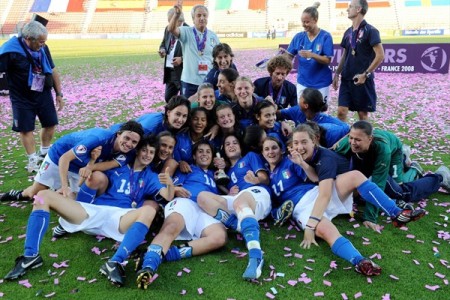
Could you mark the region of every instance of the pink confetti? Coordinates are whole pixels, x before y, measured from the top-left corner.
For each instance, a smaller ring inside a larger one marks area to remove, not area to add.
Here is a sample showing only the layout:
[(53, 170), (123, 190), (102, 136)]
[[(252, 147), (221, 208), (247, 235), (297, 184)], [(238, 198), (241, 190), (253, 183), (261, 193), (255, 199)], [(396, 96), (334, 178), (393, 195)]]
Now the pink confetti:
[(335, 269), (337, 268), (337, 265), (335, 261), (331, 261), (330, 264), (330, 268)]
[(440, 273), (436, 272), (434, 275), (442, 279), (446, 277), (445, 275)]
[(179, 271), (177, 274), (178, 277), (181, 277), (183, 273), (181, 272), (183, 271)]
[(430, 263), (428, 263), (429, 267), (432, 269), (434, 269), (434, 265)]
[(346, 294), (345, 293), (341, 293), (341, 296), (343, 300), (348, 300), (348, 298)]
[(183, 267), (183, 270), (184, 272), (189, 274), (191, 271), (191, 270), (185, 267), (184, 269)]
[(407, 254), (411, 254), (411, 251), (409, 250), (402, 250), (402, 253)]
[(95, 282), (98, 280), (95, 278), (92, 279), (87, 282), (90, 283), (90, 284)]
[(360, 226), (360, 224), (354, 224), (353, 227), (355, 228), (359, 228)]
[(413, 258), (413, 262), (417, 265), (420, 265), (420, 262), (418, 260), (414, 259)]
[(58, 256), (58, 254), (52, 253), (48, 255), (50, 256), (48, 257), (57, 258)]
[(415, 238), (415, 236), (411, 234), (407, 234), (406, 237), (406, 238), (413, 239)]
[(370, 284), (372, 284), (372, 279), (369, 277), (367, 277), (367, 282)]
[(202, 288), (198, 288), (197, 290), (199, 295), (202, 295), (203, 293), (203, 289)]
[(266, 297), (270, 299), (274, 299), (275, 297), (272, 293), (268, 292), (265, 294)]
[(316, 297), (323, 297), (324, 296), (324, 292), (315, 292), (314, 295)]
[(57, 278), (54, 279), (54, 284), (57, 285), (59, 284), (59, 279)]
[(52, 297), (57, 293), (53, 292), (48, 294), (47, 295), (46, 293), (45, 298), (51, 298)]
[(77, 280), (80, 281), (84, 281), (87, 279), (84, 277), (79, 276), (78, 278), (77, 276)]
[(288, 280), (288, 284), (292, 286), (295, 286), (298, 282), (299, 281), (293, 280)]
[(361, 297), (362, 296), (362, 292), (359, 292), (355, 294), (354, 297), (356, 299)]
[(333, 284), (329, 281), (325, 280), (323, 280), (323, 284), (327, 286), (331, 286)]
[(395, 280), (399, 280), (399, 278), (391, 274), (390, 277), (391, 278)]
[(347, 235), (354, 236), (354, 232), (352, 231), (346, 231), (346, 233)]
[(295, 257), (300, 259), (303, 258), (303, 255), (298, 253), (295, 253), (294, 256)]
[(187, 293), (186, 290), (182, 289), (184, 290), (181, 290), (180, 294), (183, 295), (185, 295)]
[(287, 247), (284, 247), (284, 250), (287, 251), (291, 251), (291, 248)]
[(382, 300), (390, 300), (390, 294), (386, 294), (382, 296)]
[(434, 291), (440, 288), (440, 286), (438, 285), (431, 286), (429, 285), (425, 285), (425, 288), (430, 289), (428, 290)]

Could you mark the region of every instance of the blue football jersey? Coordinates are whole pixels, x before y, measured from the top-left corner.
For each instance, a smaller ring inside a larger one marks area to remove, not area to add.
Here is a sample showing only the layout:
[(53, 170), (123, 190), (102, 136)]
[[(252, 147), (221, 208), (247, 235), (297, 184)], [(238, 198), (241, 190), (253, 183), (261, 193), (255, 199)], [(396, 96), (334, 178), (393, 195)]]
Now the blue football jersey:
[[(145, 134), (152, 134), (152, 133), (156, 135), (161, 132), (168, 129), (164, 124), (164, 113), (157, 112), (155, 113), (148, 113), (143, 115), (136, 119), (136, 121), (142, 125)], [(113, 125), (109, 128), (111, 131), (116, 132), (119, 130), (123, 123), (119, 123)]]
[[(244, 178), (247, 172), (251, 171), (256, 174), (259, 171), (267, 171), (262, 160), (261, 156), (253, 152), (248, 152), (245, 156), (239, 159), (233, 166), (228, 169), (227, 174), (230, 178), (230, 181), (227, 187), (229, 189), (235, 185), (237, 185), (240, 191), (255, 186), (254, 184), (246, 182)], [(261, 184), (257, 185), (264, 188), (270, 193), (272, 192), (268, 186)]]
[(273, 207), (277, 207), (287, 200), (293, 200), (295, 206), (306, 193), (316, 185), (306, 182), (307, 176), (303, 169), (288, 158), (284, 157), (270, 174), (270, 185), (272, 189), (274, 197), (273, 198)]
[(199, 167), (195, 165), (191, 165), (192, 173), (182, 173), (179, 171), (177, 171), (174, 177), (174, 185), (180, 185), (191, 193), (190, 199), (197, 202), (197, 197), (200, 192), (204, 191), (208, 191), (213, 193), (218, 194), (218, 191), (214, 179), (214, 174), (212, 170), (204, 170)]
[(58, 165), (60, 157), (65, 153), (71, 149), (77, 158), (71, 161), (69, 167), (69, 171), (76, 173), (78, 173), (79, 169), (86, 166), (91, 158), (91, 151), (98, 146), (102, 146), (102, 150), (97, 162), (114, 160), (121, 166), (127, 165), (130, 157), (135, 156), (135, 151), (125, 154), (118, 152), (114, 152), (114, 144), (116, 137), (116, 133), (107, 129), (99, 128), (93, 128), (82, 131), (74, 132), (66, 135), (57, 140), (54, 145), (50, 149), (48, 155), (53, 162)]
[(122, 167), (113, 169), (105, 172), (109, 179), (109, 184), (105, 193), (96, 198), (93, 203), (97, 205), (106, 205), (125, 208), (131, 208), (134, 201), (136, 203), (136, 207), (140, 207), (145, 200), (154, 200), (159, 201), (163, 198), (159, 195), (159, 191), (165, 186), (159, 182), (158, 175), (155, 173), (148, 167), (140, 171), (133, 171), (131, 167), (128, 164)]

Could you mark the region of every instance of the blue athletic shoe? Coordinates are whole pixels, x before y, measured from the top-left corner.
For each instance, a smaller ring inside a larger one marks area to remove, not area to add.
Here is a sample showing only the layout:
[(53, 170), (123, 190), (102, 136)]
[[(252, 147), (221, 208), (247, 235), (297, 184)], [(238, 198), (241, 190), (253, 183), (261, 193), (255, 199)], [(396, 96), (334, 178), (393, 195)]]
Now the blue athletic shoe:
[(224, 224), (227, 228), (234, 230), (237, 230), (238, 224), (238, 218), (233, 214), (232, 213)]
[(264, 259), (252, 258), (250, 258), (246, 269), (243, 275), (244, 280), (250, 281), (256, 279), (260, 277), (262, 272), (262, 268), (264, 264)]

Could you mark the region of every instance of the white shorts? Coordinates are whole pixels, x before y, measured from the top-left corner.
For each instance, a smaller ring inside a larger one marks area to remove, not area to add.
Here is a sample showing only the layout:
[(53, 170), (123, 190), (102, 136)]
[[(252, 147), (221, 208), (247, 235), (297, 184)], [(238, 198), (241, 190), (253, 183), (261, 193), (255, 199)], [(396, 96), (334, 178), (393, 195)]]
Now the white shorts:
[[(329, 95), (330, 87), (328, 86), (326, 87), (325, 87), (318, 89), (322, 95), (324, 100), (328, 103), (329, 99), (330, 101)], [(297, 88), (298, 101), (300, 102), (300, 100), (299, 100), (302, 94), (303, 90), (304, 90), (308, 87), (306, 87), (298, 83), (297, 84), (296, 86)]]
[(200, 208), (197, 203), (187, 198), (177, 197), (165, 206), (165, 218), (167, 219), (171, 213), (178, 213), (184, 218), (185, 226), (176, 239), (177, 240), (195, 240), (201, 238), (203, 230), (211, 225), (216, 224), (221, 224), (220, 221), (215, 219), (209, 215)]
[[(59, 171), (59, 167), (52, 161), (48, 155), (46, 155), (41, 165), (41, 166), (34, 179), (37, 182), (41, 184), (49, 187), (50, 189), (57, 190), (61, 188), (61, 183)], [(69, 185), (74, 193), (77, 193), (79, 190), (78, 181), (79, 183), (79, 174), (68, 171), (68, 175)]]
[(237, 195), (233, 196), (221, 196), (226, 199), (227, 203), (228, 210), (232, 213), (237, 215), (233, 207), (234, 202), (242, 193), (246, 192), (250, 193), (255, 200), (256, 201), (255, 216), (257, 220), (261, 220), (265, 218), (270, 214), (271, 208), (271, 200), (270, 195), (266, 189), (262, 187), (258, 186), (254, 186), (241, 191)]
[[(298, 224), (304, 229), (308, 221), (319, 193), (319, 188), (316, 186), (305, 194), (300, 200), (295, 207), (293, 213), (293, 217), (297, 224)], [(335, 182), (333, 182), (333, 189), (331, 198), (330, 202), (323, 215), (326, 218), (331, 221), (335, 217), (339, 214), (348, 214), (352, 211), (353, 205), (353, 195), (351, 194), (345, 200), (340, 200), (336, 189)]]
[(78, 202), (86, 211), (89, 217), (80, 224), (73, 224), (69, 222), (61, 217), (59, 219), (59, 224), (67, 231), (71, 233), (80, 231), (92, 235), (101, 235), (115, 240), (121, 242), (126, 234), (120, 233), (119, 228), (121, 217), (135, 209), (130, 209), (110, 206), (90, 204), (91, 203)]

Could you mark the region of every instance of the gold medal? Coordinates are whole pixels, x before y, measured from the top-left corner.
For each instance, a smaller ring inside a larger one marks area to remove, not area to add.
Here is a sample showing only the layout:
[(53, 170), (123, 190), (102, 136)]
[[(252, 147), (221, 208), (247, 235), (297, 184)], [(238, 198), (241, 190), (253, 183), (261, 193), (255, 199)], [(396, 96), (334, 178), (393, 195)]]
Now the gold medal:
[(351, 53), (354, 57), (356, 53), (355, 50), (355, 48), (354, 50), (353, 48)]

